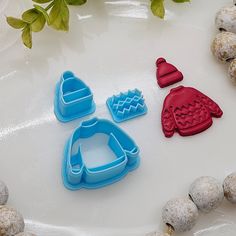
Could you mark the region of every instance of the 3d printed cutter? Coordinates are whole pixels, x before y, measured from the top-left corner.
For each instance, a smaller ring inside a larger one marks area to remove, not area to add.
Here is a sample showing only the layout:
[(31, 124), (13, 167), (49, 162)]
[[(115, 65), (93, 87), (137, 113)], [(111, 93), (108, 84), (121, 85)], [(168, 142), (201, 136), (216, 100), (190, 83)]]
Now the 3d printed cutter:
[(119, 95), (114, 95), (111, 97), (107, 99), (107, 106), (111, 114), (114, 121), (117, 122), (121, 122), (132, 119), (139, 116), (144, 115), (147, 113), (147, 107), (145, 103), (144, 98), (141, 91), (137, 89), (133, 89), (135, 90), (128, 90), (127, 92), (118, 94)]
[(92, 113), (95, 111), (95, 104), (93, 100), (93, 95), (90, 89), (83, 81), (79, 79), (70, 71), (67, 71), (62, 74), (60, 81), (56, 86), (55, 94), (54, 107), (54, 112), (58, 120), (62, 122), (68, 122), (73, 120), (79, 118), (83, 117)]
[[(94, 118), (90, 120), (82, 122), (80, 126), (73, 133), (67, 142), (65, 148), (62, 169), (62, 176), (65, 187), (71, 190), (77, 190), (83, 188), (93, 189), (103, 187), (118, 181), (124, 177), (129, 172), (137, 168), (140, 162), (139, 149), (133, 140), (121, 129), (113, 123), (104, 119)], [(98, 133), (108, 135), (108, 145), (115, 155), (116, 159), (106, 164), (92, 168), (88, 168), (84, 163), (83, 156), (83, 148), (80, 143), (76, 154), (72, 154), (73, 145), (81, 139), (89, 138)]]

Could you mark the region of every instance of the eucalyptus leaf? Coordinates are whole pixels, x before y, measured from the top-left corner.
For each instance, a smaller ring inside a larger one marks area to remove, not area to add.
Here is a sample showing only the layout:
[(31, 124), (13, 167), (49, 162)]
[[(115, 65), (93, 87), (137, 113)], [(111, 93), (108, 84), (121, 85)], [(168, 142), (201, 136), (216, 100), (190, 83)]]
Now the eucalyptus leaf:
[(44, 27), (46, 22), (46, 20), (43, 14), (41, 13), (39, 13), (39, 15), (35, 21), (31, 24), (31, 28), (33, 32), (37, 32), (41, 31)]
[(16, 29), (19, 29), (24, 28), (27, 24), (27, 23), (20, 19), (12, 17), (6, 17), (7, 23), (12, 27)]
[(30, 9), (26, 11), (22, 14), (22, 19), (28, 23), (31, 23), (38, 17), (39, 13), (36, 9), (32, 8), (34, 9)]
[(57, 30), (68, 31), (69, 29), (69, 10), (65, 0), (54, 0), (54, 5), (51, 10), (49, 15), (50, 19), (50, 26)]
[(86, 0), (66, 0), (67, 4), (72, 5), (82, 5), (86, 3), (88, 1)]
[(25, 46), (31, 49), (32, 47), (32, 34), (31, 30), (30, 25), (28, 25), (23, 29), (22, 34), (22, 40)]
[(38, 5), (34, 4), (34, 6), (36, 10), (44, 15), (44, 17), (49, 25), (50, 22), (49, 17), (49, 16), (46, 10), (42, 7)]
[(163, 19), (165, 15), (164, 0), (152, 0), (151, 4), (151, 8), (152, 12), (154, 15), (159, 17)]
[(45, 3), (52, 2), (54, 0), (31, 0), (34, 2), (42, 4)]
[[(22, 14), (22, 19), (11, 17), (6, 18), (8, 24), (12, 27), (16, 29), (22, 29), (22, 39), (27, 48), (32, 48), (32, 32), (37, 32), (41, 31), (44, 27), (46, 23), (51, 27), (57, 30), (68, 31), (69, 29), (69, 17), (70, 17), (68, 5), (81, 5), (85, 4), (88, 0), (31, 0), (34, 2), (40, 4), (48, 4), (44, 6), (34, 4), (34, 8), (30, 9), (26, 11)], [(153, 14), (163, 19), (165, 15), (164, 0), (151, 0), (151, 9)], [(190, 2), (190, 0), (171, 0), (174, 2), (179, 3)]]

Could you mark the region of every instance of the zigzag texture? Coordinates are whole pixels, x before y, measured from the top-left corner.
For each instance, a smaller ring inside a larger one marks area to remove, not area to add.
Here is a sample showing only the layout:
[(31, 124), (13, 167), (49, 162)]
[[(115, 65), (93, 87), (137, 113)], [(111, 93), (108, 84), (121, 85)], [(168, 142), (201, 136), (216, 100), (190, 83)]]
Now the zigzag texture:
[(144, 109), (144, 99), (140, 91), (136, 89), (132, 91), (130, 90), (126, 93), (120, 93), (119, 95), (115, 95), (113, 98), (113, 100), (111, 103), (112, 108), (115, 114), (121, 118), (126, 117), (137, 112), (145, 110)]
[(166, 98), (163, 105), (162, 116), (162, 125), (163, 131), (166, 137), (172, 137), (175, 131), (180, 132), (180, 135), (185, 136), (192, 135), (204, 131), (212, 125), (212, 117), (221, 117), (223, 113), (219, 106), (215, 102), (205, 95), (199, 91), (191, 87), (187, 87), (179, 86), (179, 87), (172, 89)]
[(126, 120), (134, 117), (140, 115), (145, 114), (147, 110), (145, 103), (145, 101), (143, 97), (142, 92), (137, 89), (133, 89), (135, 90), (128, 90), (127, 92), (118, 94), (119, 95), (115, 95), (108, 99), (107, 103), (111, 113), (112, 113), (114, 119), (115, 117), (121, 121)]

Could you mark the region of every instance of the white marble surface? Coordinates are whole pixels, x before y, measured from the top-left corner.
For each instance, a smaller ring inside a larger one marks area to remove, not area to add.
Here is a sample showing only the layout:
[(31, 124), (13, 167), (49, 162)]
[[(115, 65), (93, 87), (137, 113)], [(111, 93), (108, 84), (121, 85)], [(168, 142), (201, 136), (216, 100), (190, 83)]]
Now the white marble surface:
[[(8, 184), (10, 191), (10, 204), (18, 208), (27, 219), (27, 228), (41, 236), (101, 236), (141, 236), (150, 231), (161, 228), (161, 208), (167, 200), (173, 197), (185, 195), (191, 182), (200, 175), (210, 175), (222, 180), (229, 173), (236, 170), (235, 147), (236, 115), (235, 109), (236, 89), (227, 77), (227, 66), (222, 65), (213, 58), (209, 48), (212, 39), (217, 32), (214, 27), (214, 15), (220, 7), (231, 3), (231, 0), (192, 0), (191, 4), (174, 4), (170, 1), (166, 1), (167, 9), (167, 19), (162, 21), (152, 15), (148, 9), (149, 0), (117, 1), (90, 0), (84, 7), (71, 7), (71, 28), (69, 33), (56, 32), (45, 28), (44, 33), (34, 34), (34, 46), (31, 51), (22, 46), (19, 32), (8, 28), (4, 19), (6, 14), (20, 15), (21, 11), (31, 4), (30, 0), (10, 0), (4, 4), (4, 0), (0, 0), (0, 106), (1, 110), (0, 121), (0, 178)], [(111, 119), (105, 103), (108, 96), (137, 87), (143, 91), (150, 112), (145, 116), (120, 125), (135, 139), (141, 150), (142, 163), (139, 169), (117, 184), (95, 191), (82, 190), (75, 192), (70, 192), (63, 187), (60, 174), (63, 148), (66, 139), (79, 124), (80, 120), (65, 124), (58, 123), (53, 113), (54, 86), (62, 72), (71, 69), (92, 88), (97, 106), (96, 116)], [(172, 139), (166, 139), (161, 131), (160, 116), (163, 100), (171, 87), (163, 89), (157, 87), (155, 77), (155, 59), (160, 56), (166, 57), (186, 75), (182, 84), (195, 87), (218, 102), (224, 112), (222, 119), (214, 119), (214, 125), (204, 133), (184, 138), (176, 134)], [(182, 235), (225, 236), (235, 236), (235, 226), (236, 208), (226, 203), (213, 213), (202, 217), (193, 231)]]

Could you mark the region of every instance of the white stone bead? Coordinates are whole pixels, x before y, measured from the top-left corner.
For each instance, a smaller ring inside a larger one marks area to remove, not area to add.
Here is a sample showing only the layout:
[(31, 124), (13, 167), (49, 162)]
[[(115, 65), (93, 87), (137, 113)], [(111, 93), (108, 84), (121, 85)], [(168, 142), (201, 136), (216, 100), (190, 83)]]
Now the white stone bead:
[(232, 5), (234, 6), (228, 6), (223, 8), (216, 14), (215, 23), (217, 28), (221, 31), (226, 31), (236, 33), (236, 6)]
[(21, 214), (14, 209), (10, 207), (3, 205), (5, 206), (0, 206), (0, 235), (3, 236), (13, 236), (19, 233), (24, 231), (24, 220)]
[(213, 55), (219, 60), (225, 62), (232, 60), (235, 58), (236, 58), (236, 34), (235, 34), (231, 32), (222, 32), (218, 34), (217, 34), (215, 38), (212, 43), (211, 48)]
[(36, 236), (36, 235), (31, 233), (25, 232), (21, 233), (20, 233), (14, 236)]
[(222, 184), (218, 182), (215, 178), (207, 176), (203, 176), (195, 180), (190, 187), (189, 194), (189, 195), (198, 208), (200, 210), (207, 213), (217, 208), (221, 203), (223, 201), (224, 195)]
[(228, 73), (230, 77), (230, 78), (232, 81), (232, 82), (236, 83), (236, 59), (235, 59), (233, 60), (232, 60), (230, 64), (228, 69)]
[(0, 182), (0, 205), (5, 205), (7, 202), (9, 195), (8, 189), (6, 185), (1, 181)]
[(167, 202), (163, 209), (162, 216), (163, 222), (168, 225), (172, 226), (176, 233), (177, 232), (183, 232), (188, 231), (192, 229), (196, 223), (198, 216), (198, 210), (196, 206), (189, 198), (185, 197), (186, 198), (179, 198), (173, 199)]
[(224, 194), (227, 199), (228, 200), (232, 203), (236, 204), (236, 172), (233, 173), (226, 177), (223, 184), (224, 190)]

